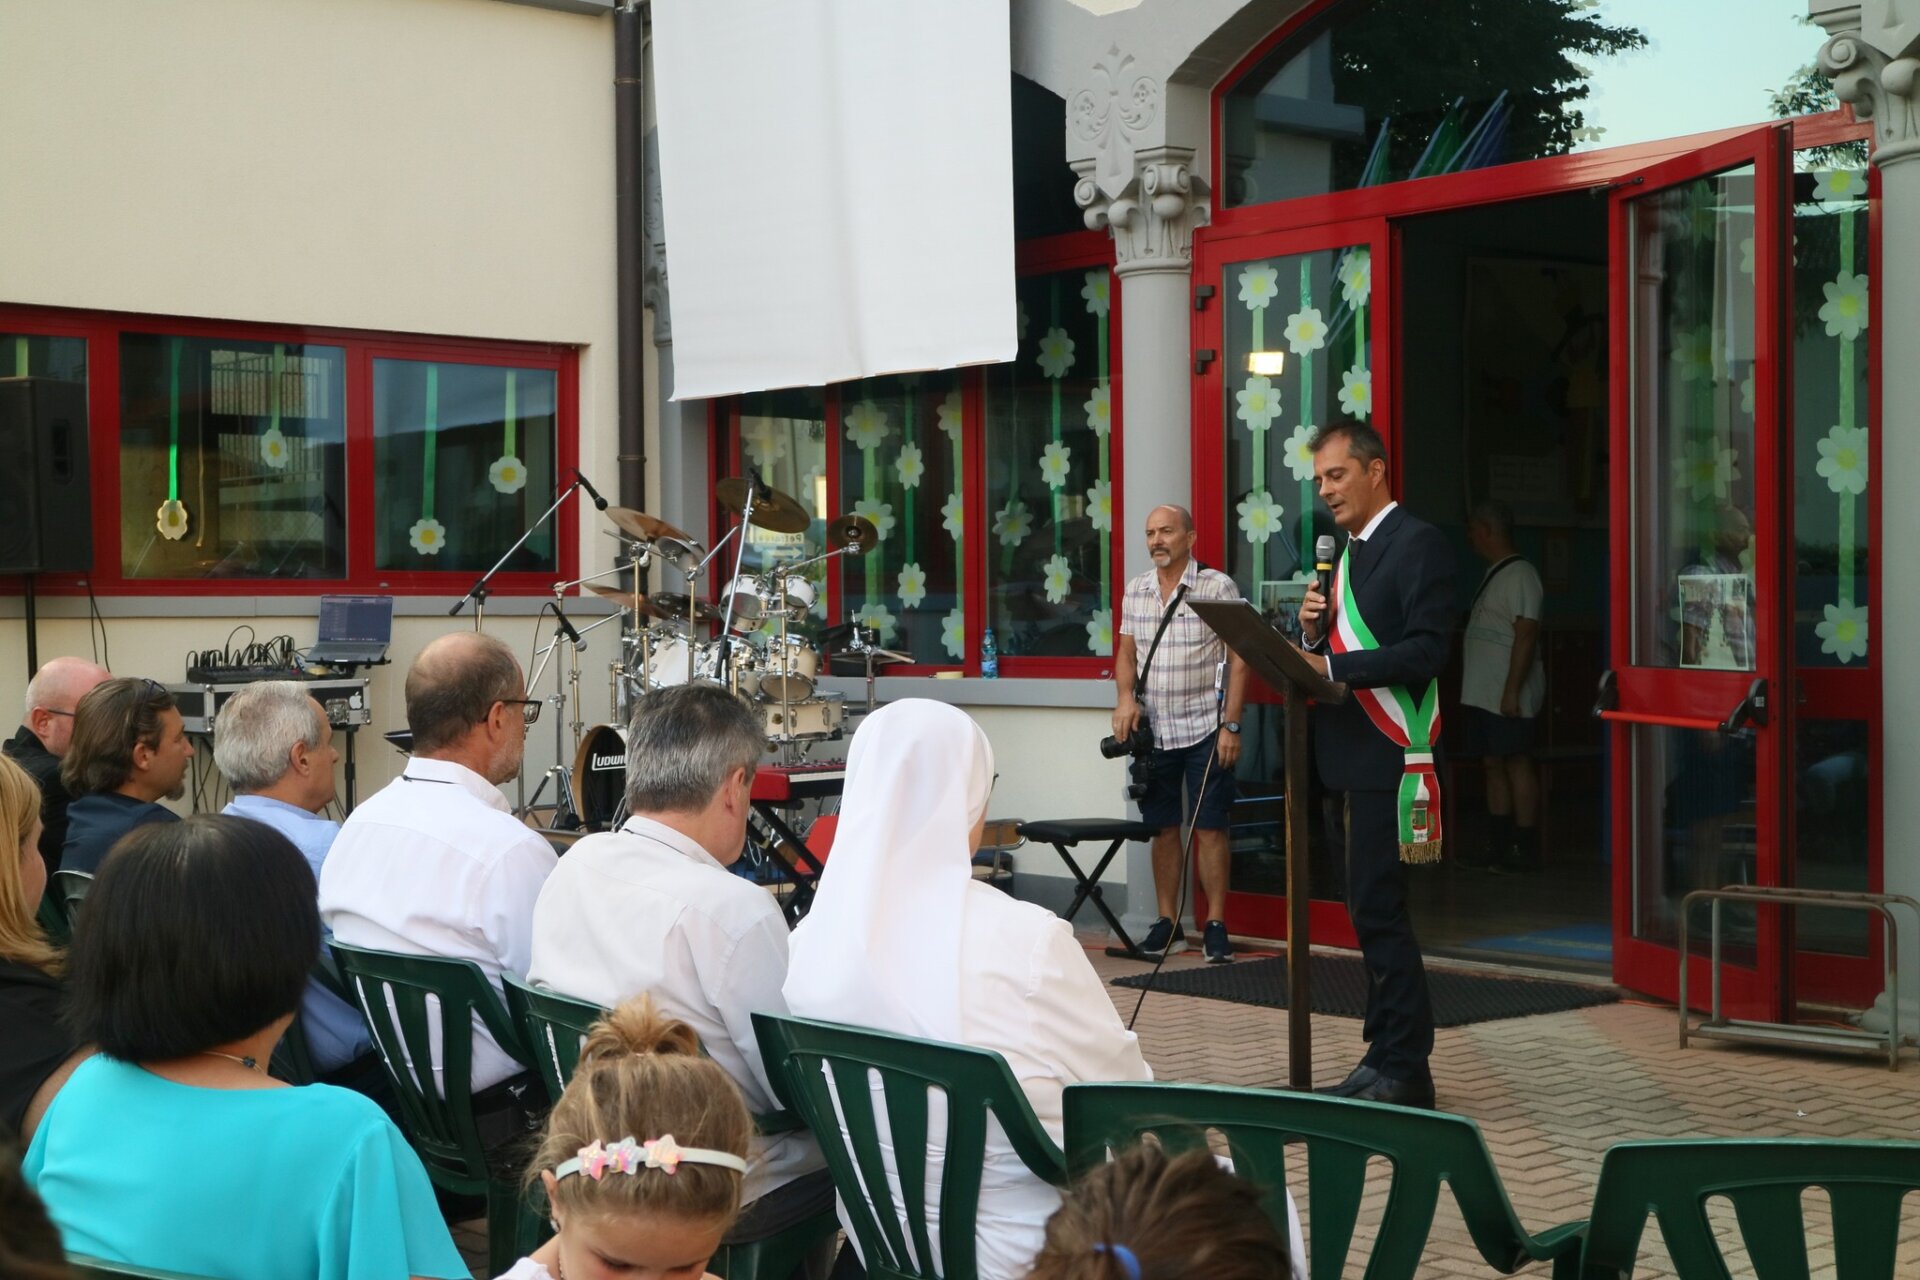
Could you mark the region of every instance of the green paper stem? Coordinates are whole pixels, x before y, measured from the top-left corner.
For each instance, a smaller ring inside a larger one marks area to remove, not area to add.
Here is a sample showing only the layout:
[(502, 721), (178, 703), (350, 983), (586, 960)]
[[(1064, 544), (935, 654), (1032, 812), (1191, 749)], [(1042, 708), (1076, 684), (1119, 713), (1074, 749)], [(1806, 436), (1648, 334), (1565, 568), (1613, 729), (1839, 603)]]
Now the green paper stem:
[[(1304, 570), (1312, 564), (1313, 527), (1311, 517), (1314, 510), (1315, 493), (1312, 478), (1300, 480), (1300, 517), (1297, 523), (1299, 550), (1297, 563)], [(1299, 413), (1301, 426), (1311, 429), (1315, 421), (1313, 363), (1314, 351), (1302, 352), (1300, 367)], [(1300, 308), (1304, 311), (1312, 305), (1312, 262), (1310, 257), (1302, 256), (1299, 267), (1299, 290)], [(1331, 350), (1323, 343), (1321, 350)], [(1331, 341), (1332, 334), (1327, 334), (1327, 341)]]
[[(1050, 439), (1053, 444), (1062, 442), (1062, 388), (1063, 372), (1061, 376), (1049, 378), (1050, 390)], [(1049, 508), (1053, 532), (1054, 551), (1057, 556), (1062, 551), (1061, 506), (1063, 488), (1048, 483)], [(1060, 278), (1056, 275), (1049, 281), (1049, 330), (1060, 328)]]
[(177, 501), (179, 497), (179, 421), (180, 399), (180, 363), (183, 347), (183, 339), (173, 337), (170, 341), (169, 378), (169, 419), (168, 482), (168, 501)]
[[(1099, 439), (1096, 449), (1097, 479), (1103, 483), (1110, 483), (1110, 458), (1113, 434), (1109, 361), (1109, 313), (1103, 312), (1096, 317), (1097, 332), (1096, 343), (1097, 373), (1097, 386), (1109, 395), (1109, 424), (1107, 433)], [(1100, 591), (1101, 609), (1111, 608), (1111, 556), (1100, 556)], [(1112, 511), (1112, 496), (1109, 487), (1109, 506)], [(1110, 291), (1108, 312), (1112, 307), (1112, 296)]]
[[(904, 539), (904, 562), (916, 562), (915, 487), (907, 486), (903, 479), (902, 523)], [(915, 395), (910, 391), (905, 402), (903, 430), (903, 438), (906, 443), (917, 445), (918, 441), (915, 429)]]
[(954, 538), (955, 582), (964, 584), (965, 580), (965, 518), (966, 502), (964, 472), (964, 425), (954, 436), (952, 443), (953, 488), (948, 493), (959, 492), (962, 497), (962, 533)]
[(29, 376), (29, 361), (28, 338), (24, 336), (16, 336), (14, 340), (15, 369), (14, 376), (21, 377)]
[(434, 518), (435, 497), (437, 478), (437, 443), (439, 382), (437, 365), (428, 364), (426, 371), (425, 410), (423, 441), (423, 472), (422, 519)]
[(279, 430), (281, 419), (281, 382), (285, 348), (284, 344), (275, 344), (271, 364), (270, 387), (270, 430)]
[(517, 431), (517, 372), (509, 369), (506, 373), (504, 418), (504, 433), (503, 456), (516, 457)]
[(1357, 368), (1361, 371), (1367, 370), (1370, 355), (1367, 336), (1366, 321), (1368, 308), (1366, 304), (1359, 304), (1352, 310), (1354, 314)]
[(1855, 561), (1856, 557), (1855, 538), (1855, 495), (1842, 493), (1839, 497), (1838, 523), (1839, 527), (1838, 538), (1839, 604), (1850, 607), (1855, 603)]
[[(1267, 433), (1250, 425), (1252, 472), (1250, 497), (1263, 493), (1266, 488), (1266, 454), (1268, 442)], [(1250, 351), (1265, 351), (1264, 324), (1266, 307), (1249, 304), (1251, 315), (1251, 334)], [(1252, 581), (1257, 585), (1265, 576), (1265, 543), (1250, 542), (1252, 554)]]
[[(1855, 497), (1851, 494), (1839, 494), (1838, 571), (1839, 603), (1844, 606), (1854, 605), (1856, 592)], [(1854, 338), (1841, 338), (1838, 363), (1839, 423), (1849, 429), (1856, 425), (1857, 413)], [(1853, 273), (1855, 259), (1855, 212), (1850, 210), (1840, 214), (1840, 258), (1842, 272)]]

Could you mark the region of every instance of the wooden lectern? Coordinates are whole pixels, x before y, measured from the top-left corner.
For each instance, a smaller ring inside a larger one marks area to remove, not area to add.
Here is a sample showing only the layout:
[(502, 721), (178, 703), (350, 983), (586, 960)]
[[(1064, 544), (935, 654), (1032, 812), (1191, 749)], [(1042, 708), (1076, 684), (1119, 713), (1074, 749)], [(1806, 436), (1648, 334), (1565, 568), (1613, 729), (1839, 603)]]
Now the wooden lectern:
[(1286, 954), (1288, 971), (1289, 1087), (1308, 1092), (1312, 1087), (1309, 921), (1310, 879), (1308, 851), (1309, 735), (1306, 701), (1339, 702), (1347, 697), (1347, 686), (1329, 681), (1313, 668), (1303, 651), (1269, 625), (1247, 600), (1207, 601), (1189, 599), (1188, 605), (1252, 671), (1284, 697), (1285, 813), (1286, 880), (1288, 903)]

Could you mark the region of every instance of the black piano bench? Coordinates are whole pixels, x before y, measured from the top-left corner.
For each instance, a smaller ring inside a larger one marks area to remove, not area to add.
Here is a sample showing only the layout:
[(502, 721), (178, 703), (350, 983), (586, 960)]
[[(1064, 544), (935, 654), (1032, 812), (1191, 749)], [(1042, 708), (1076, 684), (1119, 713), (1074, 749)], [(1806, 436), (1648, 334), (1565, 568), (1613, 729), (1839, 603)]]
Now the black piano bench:
[[(1064, 916), (1069, 922), (1089, 897), (1122, 945), (1106, 948), (1109, 956), (1142, 960), (1152, 959), (1140, 951), (1104, 899), (1099, 878), (1122, 847), (1130, 841), (1152, 841), (1158, 829), (1138, 821), (1108, 818), (1075, 818), (1022, 822), (1018, 834), (1031, 841), (1052, 844), (1078, 883)], [(1083, 871), (1070, 850), (1081, 842), (1098, 842), (1104, 840), (1110, 843), (1089, 874)]]

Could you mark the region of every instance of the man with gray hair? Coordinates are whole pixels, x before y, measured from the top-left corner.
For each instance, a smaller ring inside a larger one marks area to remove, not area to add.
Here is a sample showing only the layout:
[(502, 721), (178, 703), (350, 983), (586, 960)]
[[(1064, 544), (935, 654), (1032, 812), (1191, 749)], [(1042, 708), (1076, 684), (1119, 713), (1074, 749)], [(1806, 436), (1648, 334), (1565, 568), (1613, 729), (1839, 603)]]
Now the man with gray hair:
[(68, 828), (67, 811), (72, 799), (60, 778), (61, 763), (69, 747), (78, 700), (111, 675), (105, 668), (79, 657), (60, 656), (42, 665), (27, 684), (23, 724), (13, 737), (0, 745), (0, 751), (20, 764), (38, 782), (42, 795), (40, 851), (50, 874), (58, 868)]
[[(628, 736), (626, 798), (631, 817), (615, 832), (590, 835), (576, 843), (548, 880), (534, 909), (532, 983), (607, 1007), (648, 992), (663, 1011), (693, 1026), (711, 1057), (730, 1074), (754, 1113), (778, 1109), (750, 1020), (754, 1011), (784, 1015), (789, 930), (771, 893), (727, 870), (744, 852), (753, 776), (766, 746), (760, 722), (747, 706), (721, 686), (695, 683), (654, 691), (638, 702)], [(832, 1185), (817, 1145), (804, 1131), (754, 1136), (743, 1193), (746, 1208), (728, 1240), (756, 1240), (832, 1206)]]
[[(247, 686), (220, 706), (214, 730), (214, 760), (235, 794), (222, 813), (259, 822), (283, 834), (309, 862), (317, 881), (341, 825), (320, 815), (336, 797), (335, 766), (339, 757), (331, 726), (321, 705), (297, 681), (263, 681)], [(310, 980), (300, 1006), (301, 1023), (316, 1070), (326, 1077), (370, 1052), (371, 1042), (361, 1014), (314, 979)]]

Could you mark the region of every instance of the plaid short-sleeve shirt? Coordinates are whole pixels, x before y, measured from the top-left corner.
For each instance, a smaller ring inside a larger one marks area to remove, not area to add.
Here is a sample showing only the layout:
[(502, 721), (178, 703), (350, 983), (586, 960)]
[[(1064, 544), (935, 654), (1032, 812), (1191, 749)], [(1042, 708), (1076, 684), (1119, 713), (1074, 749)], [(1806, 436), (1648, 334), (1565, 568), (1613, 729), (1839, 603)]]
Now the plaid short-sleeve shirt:
[[(1188, 593), (1170, 622), (1147, 671), (1147, 685), (1141, 700), (1151, 725), (1156, 747), (1167, 750), (1193, 745), (1214, 731), (1217, 721), (1215, 675), (1217, 666), (1229, 656), (1220, 638), (1186, 605), (1186, 600), (1234, 600), (1242, 595), (1232, 577), (1190, 560), (1182, 579)], [(1136, 663), (1144, 665), (1166, 603), (1159, 593), (1156, 570), (1150, 569), (1129, 581), (1122, 599), (1121, 633), (1134, 639)]]

